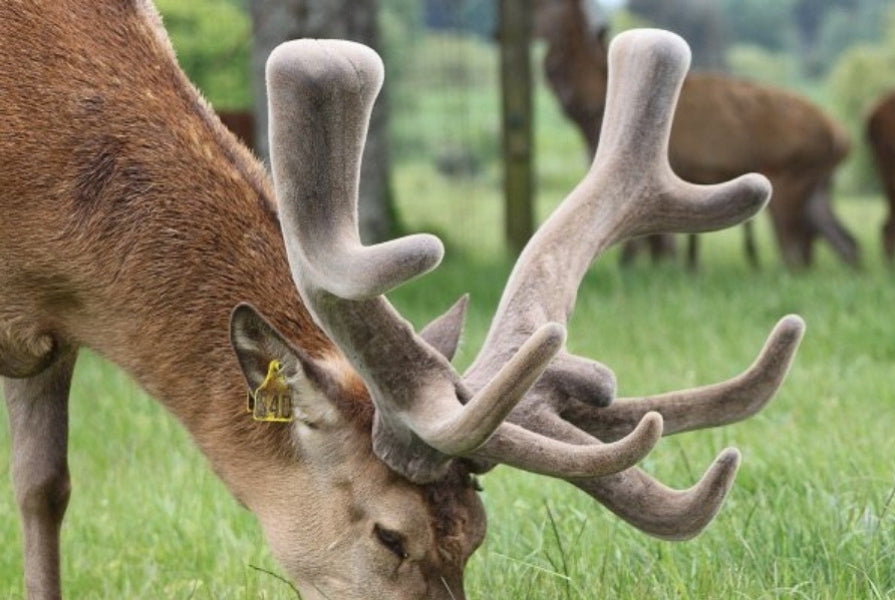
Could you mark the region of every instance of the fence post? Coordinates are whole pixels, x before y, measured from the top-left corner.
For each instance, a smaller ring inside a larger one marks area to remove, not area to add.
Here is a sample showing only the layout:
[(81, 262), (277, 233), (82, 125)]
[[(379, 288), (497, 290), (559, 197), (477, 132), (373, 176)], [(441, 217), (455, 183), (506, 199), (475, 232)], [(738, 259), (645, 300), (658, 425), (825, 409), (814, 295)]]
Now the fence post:
[(508, 245), (513, 254), (518, 254), (527, 242), (534, 228), (532, 158), (533, 154), (532, 113), (532, 93), (530, 43), (532, 23), (531, 0), (499, 0), (499, 26), (502, 111), (502, 141), (504, 164), (505, 232)]

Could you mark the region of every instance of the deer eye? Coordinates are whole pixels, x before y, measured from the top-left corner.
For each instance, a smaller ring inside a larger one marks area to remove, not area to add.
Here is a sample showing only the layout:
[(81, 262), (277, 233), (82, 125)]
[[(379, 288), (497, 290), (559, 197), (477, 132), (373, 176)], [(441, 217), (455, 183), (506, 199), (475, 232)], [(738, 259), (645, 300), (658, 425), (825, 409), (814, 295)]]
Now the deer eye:
[(403, 560), (407, 558), (408, 554), (405, 547), (404, 537), (398, 532), (384, 528), (377, 524), (374, 527), (374, 532), (379, 542), (400, 559)]

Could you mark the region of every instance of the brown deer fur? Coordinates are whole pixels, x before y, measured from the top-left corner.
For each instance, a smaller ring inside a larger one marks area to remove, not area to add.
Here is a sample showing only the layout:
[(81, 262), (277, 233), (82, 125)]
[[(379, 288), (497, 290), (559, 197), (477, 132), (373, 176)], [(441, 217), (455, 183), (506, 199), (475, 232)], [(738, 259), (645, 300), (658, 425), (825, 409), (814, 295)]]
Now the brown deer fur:
[[(669, 155), (672, 168), (685, 180), (701, 184), (717, 183), (752, 170), (766, 175), (773, 185), (773, 196), (768, 208), (784, 262), (793, 267), (808, 266), (812, 260), (812, 242), (818, 235), (828, 240), (839, 256), (850, 265), (858, 262), (858, 248), (854, 239), (835, 218), (830, 208), (829, 189), (833, 171), (849, 151), (847, 133), (814, 105), (793, 93), (720, 75), (691, 73), (684, 82), (670, 138)], [(548, 43), (544, 65), (547, 80), (567, 116), (578, 126), (592, 155), (596, 149), (602, 124), (607, 74), (605, 28), (593, 21), (581, 4), (589, 0), (540, 0), (537, 4), (536, 31)]]
[(866, 133), (889, 206), (889, 213), (882, 231), (883, 248), (885, 258), (891, 263), (895, 257), (895, 92), (881, 99), (870, 112), (867, 120)]

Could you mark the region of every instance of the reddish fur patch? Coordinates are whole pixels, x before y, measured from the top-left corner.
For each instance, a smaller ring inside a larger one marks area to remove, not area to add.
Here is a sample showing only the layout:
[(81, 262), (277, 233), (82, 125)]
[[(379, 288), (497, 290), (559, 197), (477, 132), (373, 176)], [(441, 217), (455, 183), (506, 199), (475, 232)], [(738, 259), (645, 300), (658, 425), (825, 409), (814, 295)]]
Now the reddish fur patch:
[(460, 461), (455, 461), (453, 467), (442, 480), (422, 487), (425, 495), (442, 560), (447, 564), (462, 567), (465, 561), (475, 548), (480, 540), (472, 540), (468, 537), (470, 522), (469, 501), (477, 486), (468, 468)]

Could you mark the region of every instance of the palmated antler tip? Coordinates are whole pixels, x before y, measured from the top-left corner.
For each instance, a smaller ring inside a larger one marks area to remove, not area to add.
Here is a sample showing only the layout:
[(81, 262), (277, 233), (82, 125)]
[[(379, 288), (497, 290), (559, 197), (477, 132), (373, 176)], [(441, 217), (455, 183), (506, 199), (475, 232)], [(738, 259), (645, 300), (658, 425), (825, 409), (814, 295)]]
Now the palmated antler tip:
[(752, 172), (743, 175), (738, 178), (745, 187), (752, 190), (755, 195), (762, 198), (769, 199), (772, 189), (772, 185), (769, 179), (764, 174)]
[(733, 484), (741, 459), (741, 453), (735, 448), (725, 448), (716, 458), (698, 482), (691, 489), (677, 493), (682, 509), (677, 527), (665, 533), (658, 533), (658, 537), (671, 540), (682, 541), (694, 538), (710, 524), (719, 511)]
[(367, 247), (358, 246), (348, 251), (342, 248), (333, 248), (328, 254), (328, 272), (319, 274), (324, 288), (340, 297), (351, 300), (361, 300), (384, 294), (415, 278), (431, 271), (439, 265), (444, 255), (444, 247), (440, 239), (431, 234), (414, 234)]
[(422, 274), (432, 270), (440, 264), (444, 256), (445, 250), (443, 243), (437, 236), (430, 234), (414, 234), (395, 240), (402, 244), (407, 261), (415, 263), (417, 265), (408, 269), (409, 272), (414, 272), (417, 274)]

